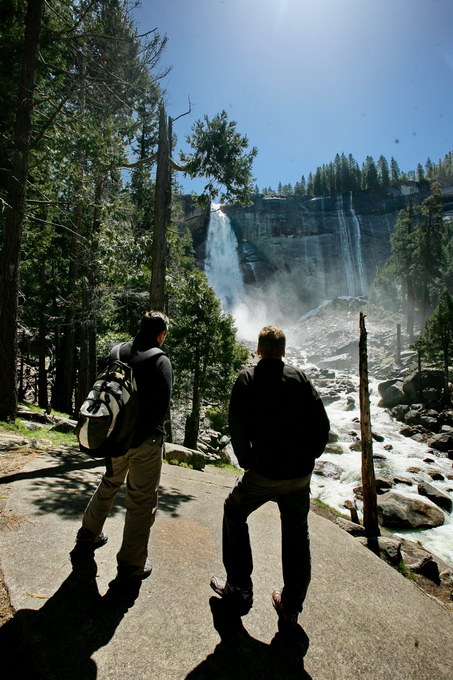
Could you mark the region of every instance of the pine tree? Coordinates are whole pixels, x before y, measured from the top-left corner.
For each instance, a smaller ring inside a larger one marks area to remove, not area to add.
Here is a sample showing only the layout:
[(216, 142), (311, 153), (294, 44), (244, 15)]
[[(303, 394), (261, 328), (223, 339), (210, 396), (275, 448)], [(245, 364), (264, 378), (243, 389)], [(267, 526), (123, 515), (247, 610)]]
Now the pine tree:
[(449, 368), (453, 363), (453, 300), (448, 290), (445, 288), (439, 297), (437, 305), (432, 315), (427, 319), (423, 333), (415, 345), (428, 360), (440, 365), (443, 369), (445, 382), (444, 393), (445, 400), (448, 401)]
[(390, 179), (389, 168), (388, 163), (385, 157), (381, 155), (378, 160), (378, 166), (379, 184), (384, 190), (388, 188), (390, 184)]
[(400, 186), (400, 175), (401, 173), (398, 165), (396, 161), (393, 157), (391, 157), (390, 166), (390, 180), (391, 186), (396, 187)]

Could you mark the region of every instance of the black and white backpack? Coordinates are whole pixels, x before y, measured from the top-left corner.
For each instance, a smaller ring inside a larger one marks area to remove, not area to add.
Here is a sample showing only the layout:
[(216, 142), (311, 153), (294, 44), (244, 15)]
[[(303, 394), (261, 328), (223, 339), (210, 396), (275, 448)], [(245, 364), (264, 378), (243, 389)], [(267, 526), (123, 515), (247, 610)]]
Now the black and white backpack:
[(78, 423), (76, 429), (80, 450), (88, 453), (95, 457), (117, 457), (125, 454), (130, 447), (135, 433), (139, 413), (138, 403), (137, 388), (132, 366), (153, 356), (163, 354), (162, 350), (156, 347), (150, 349), (132, 358), (126, 363), (120, 360), (120, 353), (122, 345), (113, 346), (108, 366), (99, 373), (91, 390), (80, 407)]

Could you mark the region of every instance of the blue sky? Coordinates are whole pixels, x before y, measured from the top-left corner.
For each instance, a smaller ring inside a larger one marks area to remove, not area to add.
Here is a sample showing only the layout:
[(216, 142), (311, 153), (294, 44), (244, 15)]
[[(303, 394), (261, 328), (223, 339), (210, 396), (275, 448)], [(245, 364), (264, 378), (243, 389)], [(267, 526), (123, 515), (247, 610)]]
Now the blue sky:
[[(254, 175), (259, 188), (297, 181), (317, 167), (332, 160), (336, 153), (352, 153), (360, 165), (367, 155), (395, 157), (402, 171), (414, 169), (428, 157), (435, 162), (453, 148), (453, 0), (143, 0), (142, 5), (132, 13), (140, 33), (155, 27), (169, 38), (161, 66), (172, 66), (172, 71), (163, 81), (168, 114), (175, 117), (188, 110), (188, 96), (192, 103), (192, 114), (177, 121), (174, 130), (178, 138), (178, 149), (184, 149), (184, 140), (194, 122), (205, 114), (212, 116), (224, 109), (259, 152), (254, 164)], [(179, 178), (186, 192), (201, 190), (201, 182)]]

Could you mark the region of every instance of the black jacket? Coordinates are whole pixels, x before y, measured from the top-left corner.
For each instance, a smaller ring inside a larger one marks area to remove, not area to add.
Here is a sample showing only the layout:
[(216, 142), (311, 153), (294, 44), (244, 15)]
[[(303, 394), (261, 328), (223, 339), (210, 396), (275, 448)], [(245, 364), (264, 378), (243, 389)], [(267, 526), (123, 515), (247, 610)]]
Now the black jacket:
[[(164, 422), (169, 407), (172, 387), (172, 370), (170, 361), (164, 353), (136, 363), (132, 367), (137, 386), (137, 391), (139, 403), (139, 416), (136, 433), (131, 447), (136, 447), (140, 445), (149, 437), (153, 435), (165, 434)], [(158, 344), (142, 346), (129, 342), (122, 346), (120, 352), (120, 360), (126, 362), (130, 359)]]
[(240, 373), (232, 390), (229, 412), (229, 424), (233, 448), (241, 466), (246, 469), (251, 469), (271, 479), (290, 479), (304, 476), (312, 472), (315, 459), (321, 455), (328, 440), (330, 424), (321, 399), (309, 380), (301, 370), (275, 359), (263, 359), (254, 367), (245, 369)]

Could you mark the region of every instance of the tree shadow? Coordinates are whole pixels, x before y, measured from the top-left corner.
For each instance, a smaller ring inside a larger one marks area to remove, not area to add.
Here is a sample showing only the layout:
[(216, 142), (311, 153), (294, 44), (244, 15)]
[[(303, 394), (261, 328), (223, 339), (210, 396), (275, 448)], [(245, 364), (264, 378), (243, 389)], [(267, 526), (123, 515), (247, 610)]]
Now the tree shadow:
[(170, 488), (167, 488), (160, 486), (159, 490), (158, 511), (162, 511), (167, 513), (174, 517), (179, 517), (179, 514), (176, 509), (182, 504), (195, 499), (195, 496), (183, 493), (178, 489), (174, 487)]
[[(0, 484), (9, 484), (23, 480), (31, 480), (29, 494), (38, 515), (55, 514), (65, 519), (76, 519), (81, 517), (92, 494), (96, 489), (105, 470), (105, 463), (103, 458), (94, 460), (76, 449), (47, 451), (47, 455), (51, 457), (51, 461), (58, 460), (58, 465), (51, 464), (40, 468), (8, 475), (0, 479)], [(179, 489), (160, 487), (159, 492), (159, 509), (175, 518), (179, 516), (177, 509), (181, 504), (193, 500), (194, 496), (182, 493)], [(123, 485), (119, 490), (109, 516), (113, 516), (122, 510), (124, 503), (125, 486)], [(98, 472), (93, 468), (100, 468), (98, 474), (87, 474), (91, 471)]]
[(209, 601), (215, 628), (221, 637), (221, 641), (210, 655), (187, 675), (185, 680), (274, 680), (279, 677), (288, 680), (312, 680), (310, 675), (304, 670), (304, 657), (309, 647), (309, 639), (302, 627), (298, 625), (289, 632), (277, 632), (269, 645), (252, 637), (245, 628), (240, 617), (229, 608), (225, 601), (212, 596)]
[(57, 458), (63, 462), (59, 465), (45, 467), (33, 470), (18, 472), (0, 477), (0, 485), (13, 483), (17, 481), (34, 479), (39, 478), (54, 478), (75, 471), (81, 471), (104, 466), (104, 459), (93, 459), (74, 449), (68, 449), (63, 451), (46, 451), (46, 454), (53, 458)]
[(6, 670), (4, 678), (31, 678), (38, 680), (81, 680), (94, 680), (97, 676), (97, 666), (91, 656), (98, 649), (106, 645), (112, 638), (125, 613), (132, 607), (139, 593), (141, 581), (135, 583), (126, 591), (118, 592), (110, 588), (103, 597), (99, 594), (96, 581), (97, 565), (92, 559), (82, 567), (75, 569), (43, 607), (37, 611), (28, 609), (19, 610), (14, 617), (0, 628), (0, 643), (2, 671)]

